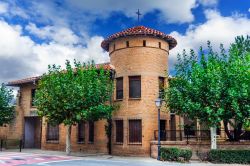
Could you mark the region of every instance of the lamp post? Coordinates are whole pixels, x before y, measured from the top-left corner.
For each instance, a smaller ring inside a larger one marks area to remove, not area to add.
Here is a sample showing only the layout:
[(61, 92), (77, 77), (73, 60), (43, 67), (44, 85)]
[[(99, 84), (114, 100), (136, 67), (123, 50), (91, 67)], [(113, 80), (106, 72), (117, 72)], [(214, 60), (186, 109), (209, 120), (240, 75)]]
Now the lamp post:
[(155, 101), (155, 104), (158, 110), (158, 153), (157, 160), (160, 160), (160, 148), (161, 146), (160, 143), (161, 145), (160, 140), (160, 109), (162, 104), (162, 100), (159, 98), (158, 97)]

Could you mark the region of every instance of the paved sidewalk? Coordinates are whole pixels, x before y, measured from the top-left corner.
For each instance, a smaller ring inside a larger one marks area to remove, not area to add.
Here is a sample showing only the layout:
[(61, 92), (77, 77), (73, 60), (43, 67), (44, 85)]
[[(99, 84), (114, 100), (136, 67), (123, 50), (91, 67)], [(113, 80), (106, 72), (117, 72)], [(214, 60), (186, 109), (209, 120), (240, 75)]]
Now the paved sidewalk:
[[(102, 154), (94, 154), (76, 153), (72, 153), (71, 156), (66, 156), (65, 152), (57, 151), (53, 151), (30, 149), (24, 149), (21, 153), (16, 150), (11, 150), (0, 152), (0, 166), (14, 166), (19, 165), (36, 166), (40, 165), (49, 166), (82, 166), (80, 165), (87, 166), (129, 166), (167, 166), (167, 165), (171, 166), (175, 165), (176, 166), (189, 166), (193, 165), (198, 166), (213, 166), (217, 165), (222, 166), (226, 166), (229, 164), (222, 164), (202, 163), (198, 161), (192, 161), (189, 163), (164, 162), (148, 157), (129, 157), (113, 156)], [(237, 166), (240, 164), (232, 164), (229, 166)]]
[(41, 154), (27, 153), (21, 152), (23, 153), (17, 152), (0, 152), (0, 166), (11, 166), (31, 164), (35, 164), (49, 162), (68, 161), (68, 160), (72, 161), (73, 160), (77, 160), (78, 158), (70, 156), (65, 156), (51, 155)]

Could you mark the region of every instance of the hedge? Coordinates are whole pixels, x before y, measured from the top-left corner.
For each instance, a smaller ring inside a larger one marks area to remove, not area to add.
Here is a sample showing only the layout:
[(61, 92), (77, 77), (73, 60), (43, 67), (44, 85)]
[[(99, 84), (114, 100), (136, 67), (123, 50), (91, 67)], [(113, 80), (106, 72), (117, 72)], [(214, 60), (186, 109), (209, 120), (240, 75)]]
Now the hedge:
[(187, 149), (181, 149), (173, 147), (174, 148), (168, 148), (162, 147), (160, 150), (160, 152), (161, 160), (174, 161), (182, 161), (182, 157), (184, 161), (189, 161), (191, 159), (192, 155), (192, 151)]
[(214, 163), (229, 163), (246, 164), (250, 164), (250, 150), (211, 150), (208, 155), (209, 162), (210, 161)]

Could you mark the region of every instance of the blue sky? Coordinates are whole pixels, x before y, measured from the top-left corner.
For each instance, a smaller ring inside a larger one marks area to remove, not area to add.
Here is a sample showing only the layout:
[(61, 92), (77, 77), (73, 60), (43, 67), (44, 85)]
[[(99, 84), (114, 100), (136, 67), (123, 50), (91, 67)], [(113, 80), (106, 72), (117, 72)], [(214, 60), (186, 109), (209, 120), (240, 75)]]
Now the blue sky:
[[(184, 49), (193, 49), (197, 50), (200, 46), (205, 46), (207, 39), (211, 41), (216, 50), (221, 42), (228, 48), (236, 35), (250, 35), (250, 0), (128, 0), (124, 1), (114, 0), (27, 0), (0, 0), (0, 32), (1, 36), (0, 41), (0, 82), (6, 82), (8, 81), (41, 74), (45, 72), (48, 64), (56, 64), (63, 65), (66, 59), (84, 61), (94, 60), (98, 63), (109, 61), (109, 56), (100, 46), (101, 41), (106, 37), (114, 33), (139, 24), (153, 28), (169, 34), (177, 39), (178, 43), (177, 47), (170, 51), (169, 60), (169, 70), (173, 74), (173, 67), (176, 60), (176, 55)], [(142, 16), (140, 23), (137, 22), (137, 17), (135, 13), (138, 8), (141, 10)]]

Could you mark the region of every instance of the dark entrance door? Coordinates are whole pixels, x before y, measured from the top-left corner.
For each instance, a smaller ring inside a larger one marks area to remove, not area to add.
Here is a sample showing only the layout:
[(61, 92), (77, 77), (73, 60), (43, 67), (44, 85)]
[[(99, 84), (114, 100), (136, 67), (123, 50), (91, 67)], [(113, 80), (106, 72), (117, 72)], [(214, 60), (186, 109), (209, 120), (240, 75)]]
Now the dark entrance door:
[(160, 137), (161, 141), (166, 141), (166, 120), (160, 120)]
[(24, 148), (40, 148), (41, 146), (41, 119), (38, 117), (25, 117), (24, 134)]

